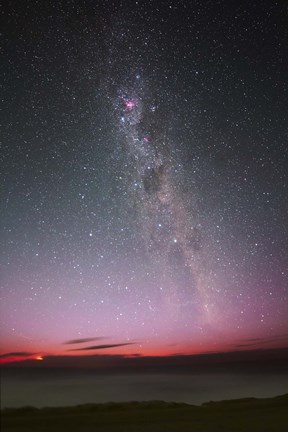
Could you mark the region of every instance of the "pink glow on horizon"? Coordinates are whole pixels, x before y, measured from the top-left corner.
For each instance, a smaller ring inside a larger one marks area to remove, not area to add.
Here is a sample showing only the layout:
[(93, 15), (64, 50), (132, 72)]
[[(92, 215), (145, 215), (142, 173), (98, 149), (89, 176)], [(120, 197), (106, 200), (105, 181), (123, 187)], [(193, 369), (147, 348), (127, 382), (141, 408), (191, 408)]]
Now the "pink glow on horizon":
[(18, 362), (22, 362), (27, 360), (31, 360), (40, 361), (44, 360), (44, 357), (40, 355), (34, 355), (36, 354), (30, 355), (30, 354), (28, 355), (13, 355), (1, 358), (0, 359), (0, 365), (3, 364)]

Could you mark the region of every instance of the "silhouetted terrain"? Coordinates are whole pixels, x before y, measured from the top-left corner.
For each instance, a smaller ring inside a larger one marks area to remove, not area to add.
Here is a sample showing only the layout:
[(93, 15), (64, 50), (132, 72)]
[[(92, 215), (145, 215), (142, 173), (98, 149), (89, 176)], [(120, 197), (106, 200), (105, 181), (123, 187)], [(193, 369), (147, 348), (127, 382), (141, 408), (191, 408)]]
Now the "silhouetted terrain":
[(1, 432), (19, 431), (40, 432), (74, 431), (137, 432), (145, 431), (154, 432), (184, 432), (188, 431), (197, 432), (288, 432), (288, 394), (274, 398), (264, 399), (249, 398), (205, 403), (201, 406), (195, 406), (182, 403), (169, 403), (160, 401), (119, 403), (93, 404), (80, 405), (75, 407), (47, 408), (38, 409), (31, 407), (25, 407), (16, 409), (8, 408), (1, 411)]

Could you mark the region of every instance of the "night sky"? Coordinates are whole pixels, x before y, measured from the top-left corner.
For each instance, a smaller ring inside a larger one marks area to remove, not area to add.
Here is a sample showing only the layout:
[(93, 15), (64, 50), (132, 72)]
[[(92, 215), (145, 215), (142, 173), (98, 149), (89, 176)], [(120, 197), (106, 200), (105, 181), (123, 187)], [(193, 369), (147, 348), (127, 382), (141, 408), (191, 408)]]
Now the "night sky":
[(8, 2), (1, 34), (4, 51), (1, 92), (2, 107), (1, 172), (2, 195), (1, 216), (1, 361), (50, 356), (97, 354), (157, 356), (191, 354), (259, 348), (279, 348), (288, 346), (288, 71), (288, 3), (284, 1), (184, 0), (96, 0), (28, 1)]

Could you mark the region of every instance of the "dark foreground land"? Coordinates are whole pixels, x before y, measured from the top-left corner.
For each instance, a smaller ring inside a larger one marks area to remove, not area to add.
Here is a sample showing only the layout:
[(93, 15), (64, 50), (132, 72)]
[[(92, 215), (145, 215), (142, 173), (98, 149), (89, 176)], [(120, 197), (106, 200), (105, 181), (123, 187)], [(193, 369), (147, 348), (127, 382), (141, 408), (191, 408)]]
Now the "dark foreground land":
[(38, 409), (29, 407), (14, 409), (5, 409), (1, 411), (1, 432), (8, 432), (17, 431), (42, 432), (74, 431), (135, 432), (147, 431), (152, 432), (184, 432), (188, 431), (195, 432), (210, 432), (214, 431), (225, 432), (288, 432), (288, 394), (267, 399), (257, 399), (251, 398), (217, 402), (210, 402), (197, 407), (185, 404), (169, 403), (159, 401), (143, 402), (92, 404), (71, 407)]

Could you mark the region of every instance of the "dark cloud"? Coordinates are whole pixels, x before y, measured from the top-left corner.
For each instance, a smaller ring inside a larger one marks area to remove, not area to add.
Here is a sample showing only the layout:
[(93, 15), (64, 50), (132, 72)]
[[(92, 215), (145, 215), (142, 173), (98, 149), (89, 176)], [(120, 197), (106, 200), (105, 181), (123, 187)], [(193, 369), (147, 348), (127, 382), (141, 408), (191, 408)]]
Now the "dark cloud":
[(104, 337), (95, 337), (93, 338), (85, 338), (75, 339), (69, 340), (63, 343), (65, 345), (76, 344), (80, 344), (89, 342), (97, 340), (102, 340), (106, 338)]
[(67, 351), (86, 351), (95, 350), (112, 348), (117, 347), (130, 345), (134, 345), (136, 343), (131, 342), (129, 343), (111, 344), (99, 345), (86, 347), (84, 348), (71, 349)]
[(35, 355), (35, 353), (27, 352), (10, 352), (8, 353), (7, 353), (0, 355), (0, 358), (19, 357), (25, 357)]
[(262, 338), (249, 338), (240, 343), (234, 344), (233, 345), (234, 348), (238, 349), (247, 348), (255, 346), (256, 347), (260, 345), (266, 344), (270, 344), (275, 342), (279, 342), (279, 340), (285, 342), (285, 340), (288, 346), (288, 335), (286, 334), (278, 334), (280, 335), (275, 335), (270, 337)]
[(268, 342), (276, 340), (287, 340), (288, 342), (288, 334), (277, 334), (279, 335), (268, 336), (270, 337), (266, 337), (250, 338), (246, 340), (249, 342)]

